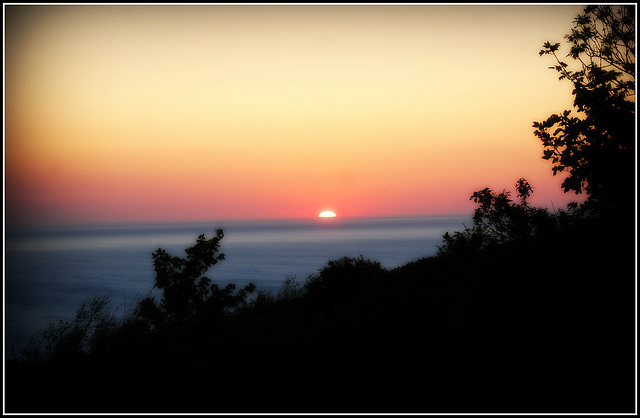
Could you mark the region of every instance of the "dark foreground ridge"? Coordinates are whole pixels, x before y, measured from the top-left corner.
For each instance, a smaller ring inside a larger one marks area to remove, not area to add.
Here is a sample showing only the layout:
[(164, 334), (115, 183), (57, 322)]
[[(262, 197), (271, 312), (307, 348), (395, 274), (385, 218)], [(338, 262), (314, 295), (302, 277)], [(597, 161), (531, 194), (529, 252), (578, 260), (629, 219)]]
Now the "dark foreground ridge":
[(438, 256), (422, 259), (390, 271), (363, 257), (333, 260), (303, 284), (288, 279), (277, 294), (260, 293), (252, 299), (247, 297), (253, 289), (219, 288), (207, 281), (173, 290), (176, 295), (188, 295), (186, 305), (172, 299), (170, 287), (184, 284), (189, 273), (199, 277), (214, 260), (223, 231), (207, 241), (202, 235), (188, 251), (199, 263), (170, 256), (161, 250), (155, 252), (156, 281), (164, 283), (164, 299), (141, 301), (134, 313), (118, 321), (107, 313), (108, 300), (97, 298), (79, 309), (77, 321), (50, 327), (46, 346), (6, 365), (6, 412), (633, 412), (635, 403), (634, 241), (631, 226), (599, 219), (541, 237), (478, 246), (444, 245)]

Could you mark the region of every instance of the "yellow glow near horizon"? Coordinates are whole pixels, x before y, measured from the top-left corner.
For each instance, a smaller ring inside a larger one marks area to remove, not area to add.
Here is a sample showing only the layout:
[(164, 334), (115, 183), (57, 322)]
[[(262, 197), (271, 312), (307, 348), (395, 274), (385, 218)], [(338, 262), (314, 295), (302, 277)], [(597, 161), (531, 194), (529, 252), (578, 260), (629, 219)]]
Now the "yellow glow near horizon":
[(564, 195), (549, 163), (541, 159), (542, 146), (533, 134), (532, 123), (572, 106), (571, 85), (559, 81), (549, 61), (537, 55), (545, 40), (562, 42), (581, 6), (575, 5), (117, 5), (5, 5), (5, 191), (7, 222), (36, 223), (305, 217), (327, 202), (341, 208), (341, 216), (409, 215), (472, 212), (469, 195), (480, 188), (509, 189), (523, 176), (536, 188), (531, 202), (557, 206), (576, 197)]
[(322, 211), (318, 216), (318, 217), (323, 218), (332, 218), (337, 216), (335, 212), (331, 211)]

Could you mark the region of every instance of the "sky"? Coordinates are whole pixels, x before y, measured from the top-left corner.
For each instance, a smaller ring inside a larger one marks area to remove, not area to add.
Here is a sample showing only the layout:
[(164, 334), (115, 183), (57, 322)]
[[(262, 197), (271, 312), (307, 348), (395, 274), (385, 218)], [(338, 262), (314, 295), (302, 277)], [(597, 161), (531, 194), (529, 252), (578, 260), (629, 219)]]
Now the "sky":
[(4, 175), (5, 221), (7, 225), (71, 224), (75, 223), (298, 218), (312, 218), (327, 209), (341, 216), (413, 216), (473, 213), (472, 192), (485, 188), (514, 190), (516, 181), (524, 176), (534, 188), (531, 204), (558, 209), (580, 196), (562, 193), (562, 175), (552, 176), (551, 163), (542, 159), (542, 145), (533, 133), (532, 123), (572, 107), (571, 84), (558, 80), (551, 57), (538, 55), (544, 41), (563, 42), (561, 53), (569, 53), (564, 38), (582, 5), (227, 5), (5, 5), (4, 86), (5, 90)]

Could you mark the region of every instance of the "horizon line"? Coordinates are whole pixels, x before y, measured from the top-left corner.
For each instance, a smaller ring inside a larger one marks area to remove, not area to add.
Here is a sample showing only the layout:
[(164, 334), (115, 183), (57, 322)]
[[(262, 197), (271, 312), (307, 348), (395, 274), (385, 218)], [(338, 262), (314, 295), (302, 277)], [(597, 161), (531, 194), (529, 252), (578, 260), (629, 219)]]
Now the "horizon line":
[(74, 222), (47, 222), (41, 223), (17, 222), (12, 225), (3, 220), (3, 235), (6, 235), (7, 229), (13, 230), (24, 229), (51, 228), (67, 228), (108, 227), (136, 225), (182, 224), (226, 223), (259, 222), (313, 221), (318, 220), (322, 221), (337, 222), (341, 220), (370, 219), (400, 219), (423, 218), (442, 218), (469, 217), (473, 215), (473, 211), (467, 213), (461, 212), (451, 213), (411, 214), (367, 215), (338, 216), (329, 219), (319, 218), (316, 216), (294, 217), (275, 217), (265, 218), (257, 217), (251, 218), (203, 219), (176, 219), (154, 220), (105, 220)]

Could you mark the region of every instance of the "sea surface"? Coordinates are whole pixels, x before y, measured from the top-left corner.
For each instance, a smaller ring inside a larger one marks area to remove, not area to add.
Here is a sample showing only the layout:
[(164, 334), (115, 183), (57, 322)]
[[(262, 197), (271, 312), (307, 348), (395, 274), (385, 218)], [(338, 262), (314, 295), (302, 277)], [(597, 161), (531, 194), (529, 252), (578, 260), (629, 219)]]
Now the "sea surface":
[(380, 262), (383, 267), (391, 269), (421, 258), (435, 255), (445, 232), (459, 231), (471, 224), (471, 215), (428, 217), (339, 218), (257, 221), (227, 221), (94, 225), (13, 229), (7, 228), (5, 232), (4, 294), (5, 316), (5, 358), (12, 358), (13, 348), (24, 347), (32, 337), (37, 339), (50, 323), (72, 318), (80, 304), (96, 296), (109, 296), (112, 310), (116, 310), (116, 315), (132, 308), (136, 301), (153, 292), (154, 276), (152, 252), (161, 247), (176, 256), (185, 256), (184, 249), (194, 244), (199, 233), (211, 238), (218, 227), (224, 230), (220, 251), (225, 254), (225, 260), (212, 267), (206, 275), (221, 286), (234, 282), (239, 288), (251, 282), (263, 290), (277, 290), (285, 279), (294, 277), (301, 283), (332, 260), (345, 256), (352, 257), (362, 256)]

